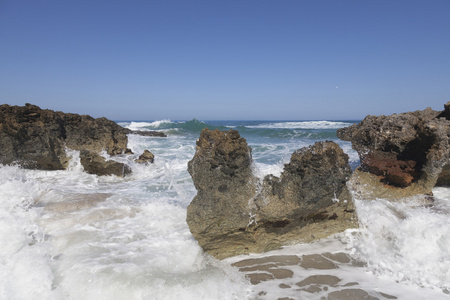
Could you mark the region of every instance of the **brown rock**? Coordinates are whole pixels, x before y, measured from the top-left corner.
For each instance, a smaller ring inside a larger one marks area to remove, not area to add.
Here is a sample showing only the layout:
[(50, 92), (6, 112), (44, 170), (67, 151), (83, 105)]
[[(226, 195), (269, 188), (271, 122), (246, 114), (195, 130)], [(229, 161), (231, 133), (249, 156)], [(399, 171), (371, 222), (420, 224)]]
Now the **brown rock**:
[[(385, 186), (369, 187), (370, 197), (401, 198), (419, 194), (431, 194), (433, 187), (437, 184), (447, 184), (449, 177), (448, 166), (450, 162), (449, 138), (450, 134), (450, 102), (446, 104), (444, 112), (438, 112), (428, 108), (424, 110), (387, 116), (367, 116), (361, 123), (337, 130), (338, 138), (352, 142), (352, 147), (358, 152), (361, 162), (360, 171), (370, 174)], [(370, 181), (367, 176), (357, 171), (353, 176), (353, 182), (357, 184), (351, 186), (362, 195), (367, 194), (364, 190), (362, 181), (366, 182)], [(355, 178), (356, 176), (363, 176), (368, 178)]]
[(303, 255), (301, 261), (300, 266), (307, 269), (311, 268), (316, 269), (334, 269), (338, 268), (336, 264), (319, 254), (312, 254), (310, 255)]
[(156, 137), (167, 137), (167, 136), (164, 132), (156, 131), (137, 131), (129, 130), (127, 133), (135, 134), (143, 136)]
[(379, 298), (370, 295), (365, 291), (361, 289), (346, 289), (339, 291), (335, 291), (328, 294), (327, 300), (346, 300), (350, 299), (359, 300), (379, 300)]
[(324, 285), (335, 286), (342, 280), (338, 278), (338, 277), (330, 275), (314, 275), (305, 279), (300, 282), (296, 283), (297, 286), (302, 287), (309, 285)]
[(298, 265), (301, 261), (299, 257), (295, 255), (279, 255), (275, 256), (271, 256), (260, 258), (251, 259), (247, 259), (234, 263), (233, 266), (238, 267), (245, 267), (258, 265), (265, 264), (273, 264), (279, 266), (283, 266)]
[(123, 177), (131, 173), (130, 167), (122, 163), (117, 162), (110, 160), (108, 161), (103, 157), (93, 152), (86, 150), (82, 150), (80, 153), (80, 160), (83, 167), (86, 172), (90, 174), (95, 174), (100, 176), (109, 175), (115, 175), (121, 177)]
[(6, 105), (0, 105), (0, 164), (18, 163), (26, 168), (49, 170), (61, 170), (67, 167), (69, 158), (65, 152), (66, 147), (75, 150), (86, 150), (98, 153), (104, 150), (110, 155), (122, 154), (125, 150), (127, 143), (126, 130), (114, 122), (103, 118), (95, 119), (86, 115), (69, 114), (41, 109), (35, 105), (27, 104), (23, 107)]
[(394, 186), (405, 187), (411, 185), (414, 179), (416, 179), (419, 174), (416, 169), (417, 162), (413, 160), (399, 160), (395, 154), (388, 152), (375, 151), (367, 154), (363, 157), (362, 164), (363, 165), (362, 169), (379, 176), (383, 177), (385, 182)]
[(148, 150), (144, 150), (144, 152), (143, 154), (139, 156), (139, 158), (135, 160), (135, 162), (143, 164), (152, 163), (154, 162), (154, 155)]
[(355, 216), (347, 207), (352, 205), (352, 199), (346, 186), (346, 181), (352, 172), (348, 164), (348, 156), (333, 142), (321, 142), (305, 149), (299, 150), (292, 155), (290, 163), (285, 165), (285, 169), (280, 178), (268, 175), (261, 183), (252, 173), (251, 149), (235, 129), (227, 132), (205, 130), (201, 133), (194, 158), (187, 165), (198, 193), (188, 207), (187, 214), (187, 222), (192, 233), (204, 250), (217, 258), (223, 258), (240, 254), (272, 250), (294, 241), (309, 241), (336, 233), (355, 226)]
[(251, 284), (256, 285), (260, 283), (261, 282), (274, 279), (273, 275), (266, 273), (251, 273), (246, 275), (246, 277), (250, 279)]

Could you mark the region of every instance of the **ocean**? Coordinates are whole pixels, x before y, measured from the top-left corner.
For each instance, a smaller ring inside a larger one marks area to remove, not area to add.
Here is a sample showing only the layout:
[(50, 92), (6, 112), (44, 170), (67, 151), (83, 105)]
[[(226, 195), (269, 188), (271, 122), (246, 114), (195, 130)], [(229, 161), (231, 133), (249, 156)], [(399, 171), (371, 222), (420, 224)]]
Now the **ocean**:
[[(69, 168), (63, 171), (24, 170), (17, 166), (0, 166), (0, 299), (96, 299), (271, 299), (450, 299), (450, 188), (434, 188), (435, 203), (427, 207), (412, 199), (392, 203), (383, 199), (355, 200), (360, 227), (313, 243), (291, 245), (268, 253), (244, 255), (219, 261), (205, 254), (192, 236), (186, 223), (186, 209), (196, 192), (186, 166), (194, 154), (197, 140), (203, 128), (226, 130), (234, 128), (245, 138), (252, 149), (255, 171), (260, 178), (268, 174), (279, 175), (295, 150), (323, 140), (335, 140), (349, 156), (351, 168), (357, 168), (360, 159), (349, 143), (336, 138), (336, 130), (357, 121), (200, 121), (195, 119), (188, 121), (133, 121), (116, 123), (133, 130), (153, 130), (166, 132), (167, 138), (129, 135), (129, 147), (136, 154), (111, 158), (131, 165), (133, 173), (125, 178), (91, 175), (83, 172), (78, 152), (67, 149), (72, 156)], [(346, 257), (350, 260), (331, 259), (332, 267), (312, 267), (296, 264), (283, 266), (290, 276), (251, 284), (245, 273), (233, 264), (252, 258), (261, 261), (280, 256), (306, 258)], [(146, 148), (156, 156), (152, 165), (140, 165), (133, 162)], [(312, 282), (314, 278), (330, 278), (336, 282), (327, 284)]]

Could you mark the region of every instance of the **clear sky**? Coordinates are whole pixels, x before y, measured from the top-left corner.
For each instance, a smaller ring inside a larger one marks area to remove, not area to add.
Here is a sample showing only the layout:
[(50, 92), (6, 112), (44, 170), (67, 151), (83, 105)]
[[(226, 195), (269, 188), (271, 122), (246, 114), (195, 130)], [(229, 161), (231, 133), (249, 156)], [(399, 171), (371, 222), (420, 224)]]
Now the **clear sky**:
[(368, 114), (379, 115), (429, 108), (441, 110), (450, 97), (450, 0), (354, 0), (307, 1), (299, 0), (104, 0), (0, 0), (0, 104), (23, 105), (27, 102), (46, 108), (119, 120), (186, 120), (194, 118), (202, 120), (246, 119), (279, 120), (361, 119)]

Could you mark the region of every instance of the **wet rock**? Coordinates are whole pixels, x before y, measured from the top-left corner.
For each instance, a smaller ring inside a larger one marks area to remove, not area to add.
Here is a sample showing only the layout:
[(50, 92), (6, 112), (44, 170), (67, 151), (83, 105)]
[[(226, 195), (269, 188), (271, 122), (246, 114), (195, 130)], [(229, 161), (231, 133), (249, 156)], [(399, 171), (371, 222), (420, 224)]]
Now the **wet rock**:
[(349, 263), (351, 262), (351, 258), (345, 253), (341, 252), (335, 253), (325, 252), (327, 253), (322, 253), (322, 257), (323, 256), (327, 258), (340, 263)]
[(127, 128), (127, 133), (135, 134), (143, 136), (156, 137), (167, 137), (167, 136), (164, 132), (156, 131), (138, 131), (128, 130)]
[(266, 273), (249, 273), (251, 274), (247, 274), (246, 276), (250, 281), (251, 284), (255, 285), (260, 283), (261, 282), (274, 279), (273, 275)]
[(94, 206), (112, 196), (112, 194), (108, 193), (97, 193), (93, 194), (75, 194), (68, 196), (64, 197), (64, 201), (57, 202), (51, 203), (45, 205), (45, 210), (48, 211), (61, 213), (62, 212), (71, 212), (90, 208)]
[(352, 178), (356, 177), (353, 187), (363, 194), (368, 194), (361, 190), (363, 186), (371, 181), (377, 181), (382, 184), (369, 185), (370, 197), (401, 198), (419, 194), (431, 194), (431, 189), (436, 185), (447, 185), (450, 181), (449, 163), (450, 155), (449, 145), (450, 127), (450, 102), (445, 105), (445, 111), (439, 112), (428, 108), (424, 110), (399, 114), (394, 114), (390, 116), (368, 116), (361, 122), (337, 131), (338, 138), (352, 142), (352, 147), (358, 152), (361, 162), (361, 166)]
[(370, 295), (365, 291), (361, 289), (346, 289), (339, 291), (335, 291), (328, 294), (327, 300), (350, 300), (348, 299), (357, 300), (379, 300), (379, 298)]
[(143, 154), (139, 156), (139, 158), (135, 160), (135, 162), (143, 164), (153, 163), (154, 161), (154, 155), (148, 150), (144, 150), (144, 152)]
[(294, 273), (291, 270), (287, 269), (275, 268), (271, 268), (267, 270), (273, 275), (275, 279), (283, 279), (292, 277)]
[(109, 175), (115, 175), (121, 177), (123, 177), (131, 173), (131, 170), (129, 166), (115, 161), (109, 160), (108, 161), (102, 156), (94, 152), (86, 150), (81, 150), (80, 153), (80, 161), (85, 171), (90, 174), (95, 174), (100, 176)]
[(391, 295), (380, 292), (380, 295), (387, 299), (398, 299), (398, 297)]
[(105, 118), (95, 119), (86, 115), (71, 114), (41, 109), (37, 106), (29, 104), (21, 106), (0, 105), (0, 164), (6, 164), (17, 163), (26, 168), (48, 170), (62, 170), (68, 166), (69, 158), (66, 153), (65, 148), (76, 150), (86, 150), (98, 153), (104, 150), (110, 155), (121, 154), (126, 150), (127, 138), (125, 129), (115, 123)]
[(314, 275), (305, 279), (300, 282), (296, 283), (297, 286), (302, 287), (310, 285), (320, 285), (337, 286), (337, 285), (341, 280), (341, 279), (335, 276), (331, 275)]
[(291, 287), (291, 286), (283, 283), (279, 285), (279, 288), (284, 289), (290, 289)]
[(319, 269), (336, 269), (337, 265), (332, 262), (321, 255), (319, 254), (313, 254), (309, 255), (303, 255), (302, 257), (301, 264), (300, 262), (301, 267), (308, 269), (308, 268)]
[(298, 256), (294, 255), (280, 255), (276, 256), (270, 256), (261, 258), (247, 259), (234, 263), (233, 266), (238, 267), (244, 267), (255, 266), (263, 264), (269, 264), (277, 266), (283, 266), (298, 265), (301, 261), (301, 260)]
[(348, 156), (334, 142), (320, 142), (310, 147), (296, 151), (280, 177), (268, 176), (261, 181), (253, 175), (251, 149), (235, 129), (225, 132), (205, 129), (201, 133), (194, 158), (187, 165), (198, 193), (187, 209), (187, 222), (192, 233), (202, 248), (215, 257), (220, 258), (253, 252), (260, 252), (276, 249), (290, 242), (309, 241), (331, 235), (356, 225), (354, 212), (348, 208), (352, 206), (352, 199), (346, 186), (346, 181), (352, 172), (348, 164)]

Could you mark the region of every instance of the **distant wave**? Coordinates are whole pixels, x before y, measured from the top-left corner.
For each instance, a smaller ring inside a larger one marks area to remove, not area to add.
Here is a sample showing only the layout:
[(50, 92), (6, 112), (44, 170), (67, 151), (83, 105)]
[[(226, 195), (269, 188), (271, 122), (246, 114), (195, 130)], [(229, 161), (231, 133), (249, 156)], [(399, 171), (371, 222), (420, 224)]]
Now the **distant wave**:
[(170, 120), (166, 119), (164, 120), (162, 120), (150, 122), (139, 122), (133, 121), (128, 125), (126, 127), (132, 130), (152, 129), (152, 130), (156, 129), (160, 129), (163, 127), (167, 128), (168, 125), (174, 123)]
[(175, 134), (185, 132), (192, 132), (196, 133), (201, 131), (205, 128), (214, 129), (218, 129), (223, 130), (228, 129), (224, 126), (217, 126), (211, 125), (199, 120), (195, 119), (188, 121), (172, 121), (165, 119), (167, 120), (162, 120), (150, 122), (141, 122), (133, 121), (129, 124), (126, 127), (132, 130), (157, 130), (164, 131), (168, 133)]
[(245, 126), (251, 128), (257, 128), (278, 129), (337, 129), (345, 127), (352, 125), (352, 123), (345, 122), (331, 121), (304, 121), (300, 122), (285, 122), (267, 123), (255, 125)]

